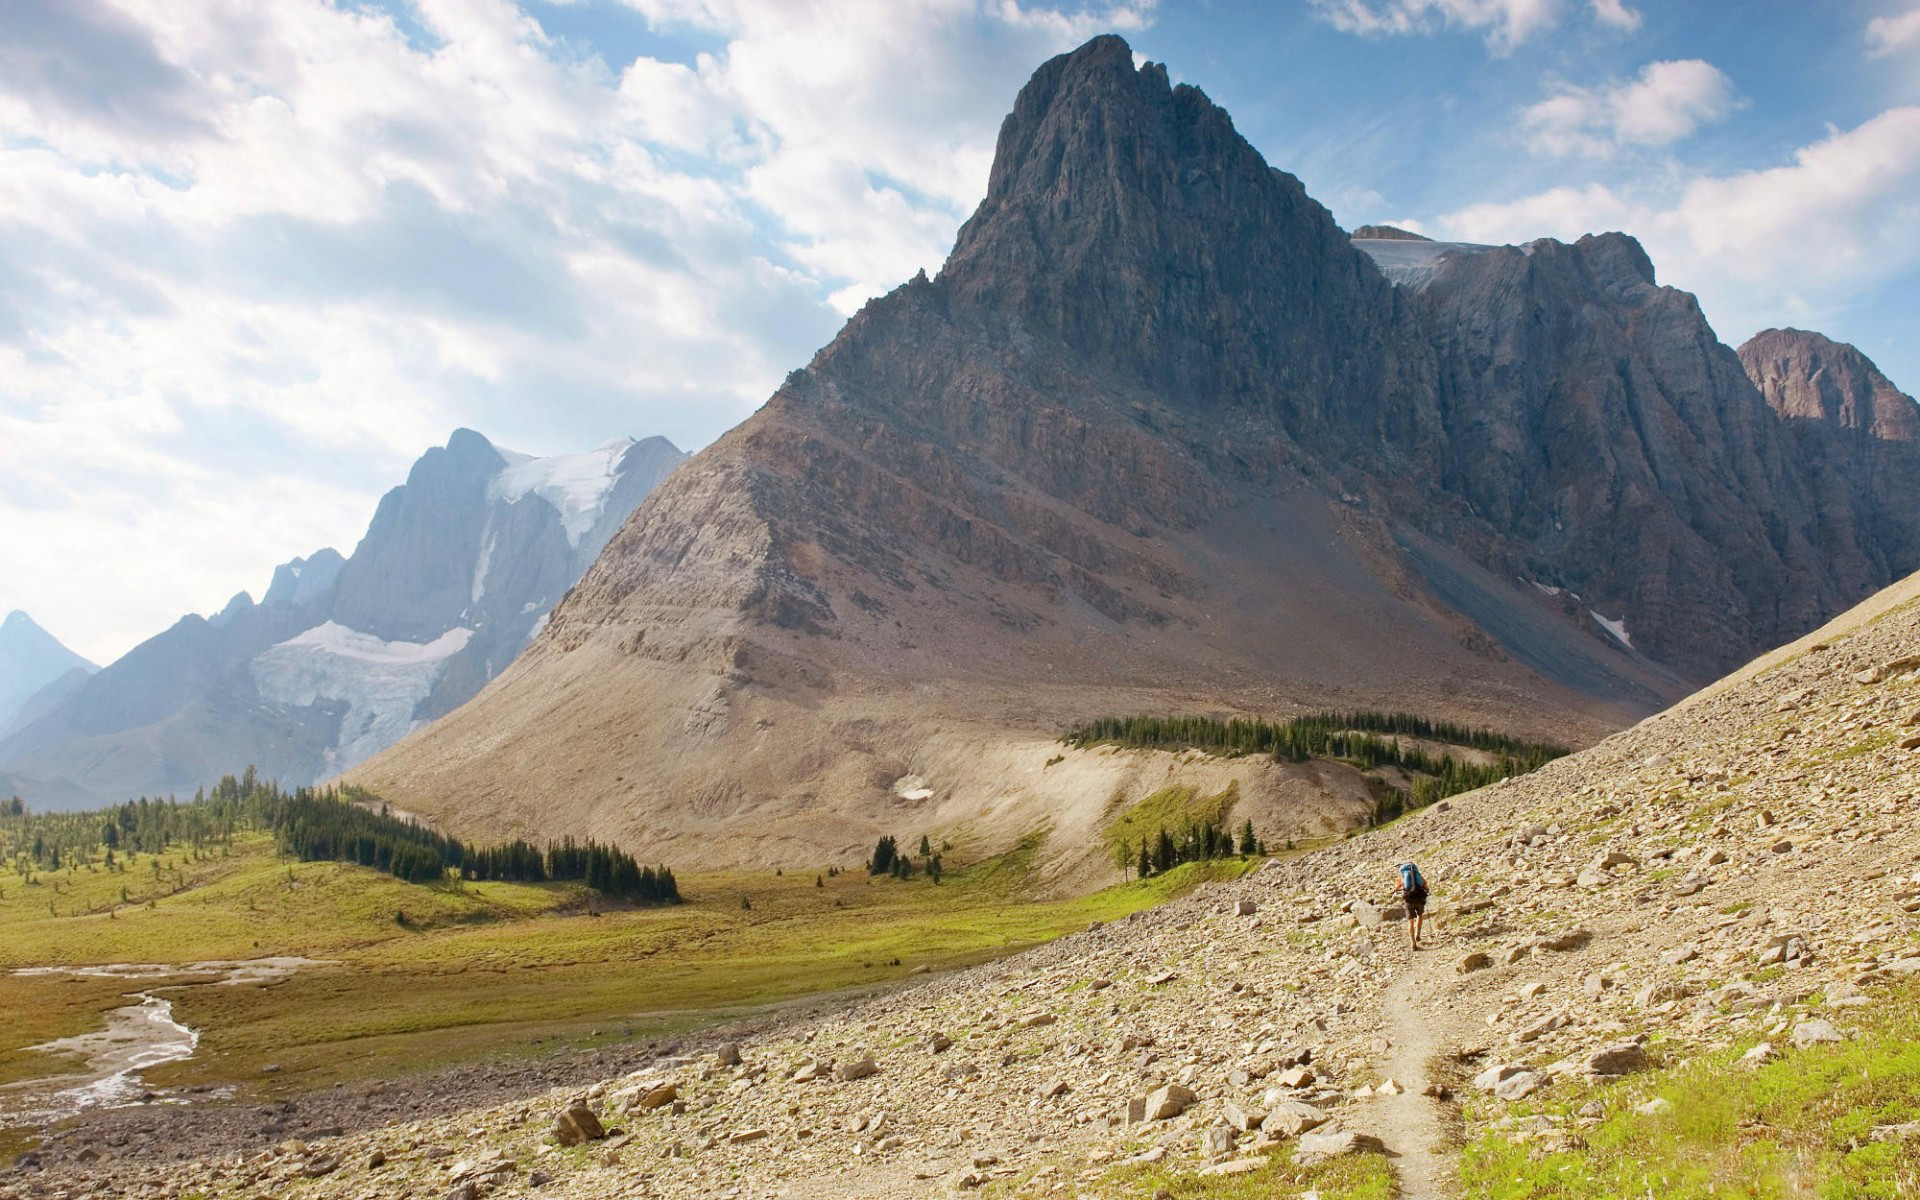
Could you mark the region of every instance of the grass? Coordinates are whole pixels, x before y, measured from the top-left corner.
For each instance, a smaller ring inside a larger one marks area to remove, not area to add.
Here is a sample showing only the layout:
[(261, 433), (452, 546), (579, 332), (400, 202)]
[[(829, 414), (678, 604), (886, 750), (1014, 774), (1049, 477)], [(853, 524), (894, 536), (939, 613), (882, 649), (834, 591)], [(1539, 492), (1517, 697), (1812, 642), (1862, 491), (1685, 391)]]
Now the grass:
[(1124, 845), (1136, 858), (1142, 844), (1156, 838), (1163, 829), (1177, 839), (1188, 826), (1211, 825), (1225, 829), (1228, 817), (1238, 799), (1237, 782), (1215, 796), (1203, 797), (1192, 787), (1171, 786), (1142, 797), (1109, 823), (1105, 836), (1110, 859)]
[(1161, 1164), (1120, 1166), (1104, 1174), (1092, 1195), (1141, 1200), (1265, 1200), (1314, 1194), (1322, 1200), (1391, 1200), (1395, 1193), (1391, 1167), (1384, 1156), (1370, 1153), (1346, 1156), (1311, 1167), (1298, 1167), (1278, 1153), (1272, 1153), (1260, 1169), (1237, 1175), (1206, 1176)]
[[(666, 1034), (783, 1000), (897, 980), (919, 965), (941, 969), (994, 958), (1164, 901), (1208, 879), (1236, 876), (1254, 863), (1236, 859), (1186, 865), (1162, 875), (1067, 900), (1032, 901), (1037, 838), (1006, 854), (949, 873), (942, 884), (845, 874), (816, 883), (812, 873), (720, 873), (682, 877), (685, 906), (590, 913), (575, 885), (458, 884), (414, 886), (357, 866), (282, 860), (264, 835), (239, 839), (232, 852), (164, 865), (156, 893), (117, 908), (123, 878), (154, 880), (143, 860), (123, 874), (85, 867), (7, 884), (0, 899), (0, 966), (203, 960), (293, 954), (327, 961), (270, 986), (168, 987), (177, 1018), (203, 1033), (195, 1057), (148, 1072), (155, 1085), (239, 1082), (272, 1095), (445, 1064), (544, 1053), (558, 1047)], [(31, 1018), (0, 1023), (0, 1080), (42, 1077), (51, 1064), (29, 1046), (100, 1026), (103, 1011), (127, 1003), (128, 982), (0, 974), (0, 1009)]]
[[(1576, 1200), (1653, 1195), (1673, 1200), (1818, 1196), (1825, 1200), (1861, 1200), (1920, 1195), (1920, 1138), (1874, 1140), (1875, 1128), (1920, 1121), (1920, 1045), (1912, 1033), (1920, 1024), (1920, 983), (1906, 983), (1877, 992), (1873, 1006), (1858, 1010), (1857, 1036), (1846, 1042), (1788, 1051), (1757, 1070), (1736, 1065), (1747, 1044), (1617, 1084), (1593, 1088), (1534, 1110), (1561, 1116), (1574, 1136), (1561, 1148), (1544, 1150), (1512, 1143), (1496, 1130), (1480, 1136), (1463, 1153), (1461, 1172), (1465, 1195), (1493, 1200)], [(1581, 1105), (1597, 1097), (1608, 1115), (1584, 1131), (1571, 1118)], [(1643, 1115), (1634, 1107), (1657, 1095), (1673, 1106), (1667, 1114)]]

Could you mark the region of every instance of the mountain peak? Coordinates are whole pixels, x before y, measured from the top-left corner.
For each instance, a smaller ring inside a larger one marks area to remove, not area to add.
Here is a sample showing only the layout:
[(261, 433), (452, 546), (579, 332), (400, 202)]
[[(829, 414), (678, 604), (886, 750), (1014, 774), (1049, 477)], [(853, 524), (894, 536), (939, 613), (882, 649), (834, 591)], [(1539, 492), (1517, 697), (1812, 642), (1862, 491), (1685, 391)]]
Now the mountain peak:
[[(1272, 168), (1203, 92), (1188, 85), (1170, 86), (1165, 69), (1149, 63), (1136, 69), (1127, 43), (1109, 35), (1045, 63), (1025, 86), (1001, 128), (987, 196), (961, 230), (938, 284), (954, 302), (1000, 315), (1202, 410), (1228, 405), (1280, 413), (1291, 428), (1364, 407), (1356, 391), (1371, 389), (1350, 357), (1328, 352), (1358, 329), (1377, 329), (1392, 322), (1390, 292), (1331, 218), (1292, 176)], [(1220, 337), (1225, 312), (1243, 325), (1237, 337)]]

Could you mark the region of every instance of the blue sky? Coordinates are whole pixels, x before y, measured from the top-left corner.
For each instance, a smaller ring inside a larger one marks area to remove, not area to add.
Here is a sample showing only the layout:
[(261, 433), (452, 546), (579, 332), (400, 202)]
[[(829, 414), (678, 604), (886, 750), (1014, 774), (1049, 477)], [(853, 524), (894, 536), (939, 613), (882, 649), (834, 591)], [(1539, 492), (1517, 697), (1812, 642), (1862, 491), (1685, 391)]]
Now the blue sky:
[(1622, 228), (1645, 241), (1664, 281), (1693, 291), (1730, 344), (1774, 323), (1813, 327), (1859, 345), (1909, 391), (1920, 388), (1920, 237), (1920, 0), (1655, 4), (1628, 0), (1301, 0), (1297, 3), (969, 0), (270, 0), (13, 0), (0, 27), (0, 610), (23, 607), (82, 653), (106, 662), (186, 611), (213, 611), (238, 589), (262, 590), (275, 563), (328, 544), (350, 551), (378, 499), (423, 449), (464, 424), (528, 453), (574, 452), (620, 435), (661, 433), (695, 449), (749, 413), (865, 299), (939, 263), (985, 185), (994, 134), (1019, 85), (1046, 56), (1110, 30), (1223, 104), (1272, 163), (1298, 175), (1344, 224), (1397, 221), (1436, 236), (1500, 242)]

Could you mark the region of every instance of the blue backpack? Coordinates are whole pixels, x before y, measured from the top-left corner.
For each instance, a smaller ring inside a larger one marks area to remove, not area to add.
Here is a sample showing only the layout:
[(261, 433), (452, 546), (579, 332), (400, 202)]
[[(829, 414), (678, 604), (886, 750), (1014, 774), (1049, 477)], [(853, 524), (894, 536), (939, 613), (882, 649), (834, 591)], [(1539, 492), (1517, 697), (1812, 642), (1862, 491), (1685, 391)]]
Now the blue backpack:
[(1403, 882), (1403, 890), (1408, 894), (1425, 893), (1427, 888), (1423, 878), (1417, 866), (1409, 862), (1401, 865), (1400, 870)]

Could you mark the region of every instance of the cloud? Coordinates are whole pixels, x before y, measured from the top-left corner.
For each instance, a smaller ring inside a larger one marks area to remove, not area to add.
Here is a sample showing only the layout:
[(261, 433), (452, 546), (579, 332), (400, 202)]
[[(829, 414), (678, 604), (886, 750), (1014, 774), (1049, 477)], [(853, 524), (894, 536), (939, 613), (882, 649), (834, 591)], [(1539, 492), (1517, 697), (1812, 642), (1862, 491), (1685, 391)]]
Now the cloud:
[(1635, 80), (1593, 88), (1567, 87), (1528, 108), (1521, 119), (1531, 149), (1554, 156), (1607, 156), (1626, 146), (1660, 147), (1686, 137), (1702, 124), (1726, 119), (1740, 104), (1732, 82), (1723, 72), (1701, 59), (1650, 62)]
[(1637, 31), (1643, 21), (1639, 12), (1626, 6), (1622, 0), (1591, 0), (1595, 20), (1601, 24), (1625, 32)]
[(1877, 17), (1869, 21), (1865, 33), (1869, 49), (1869, 57), (1879, 57), (1906, 50), (1920, 48), (1920, 6), (1903, 13)]
[[(1558, 26), (1564, 14), (1563, 0), (1311, 0), (1318, 14), (1340, 31), (1367, 36), (1426, 34), (1457, 28), (1484, 32), (1487, 42), (1497, 53), (1507, 53), (1533, 36)], [(1631, 31), (1639, 27), (1640, 15), (1619, 0), (1592, 0), (1591, 7), (1595, 21), (1618, 30)]]
[(320, 0), (18, 0), (0, 23), (0, 482), (0, 600), (53, 620), (100, 662), (187, 612), (264, 585), (274, 563), (329, 543), (348, 550), (413, 457), (463, 423), (527, 452), (577, 450), (622, 433), (660, 433), (696, 447), (748, 414), (866, 298), (940, 262), (985, 181), (999, 115), (1035, 63), (1101, 29), (1140, 26), (1147, 3), (1062, 7), (997, 0), (922, 0), (805, 6), (768, 0), (633, 0), (641, 17), (706, 49), (682, 62), (647, 56), (609, 63), (578, 42), (560, 43), (511, 0), (397, 0), (393, 9)]
[(1566, 239), (1614, 228), (1640, 237), (1667, 281), (1697, 293), (1723, 335), (1735, 337), (1782, 322), (1832, 323), (1853, 297), (1920, 268), (1920, 242), (1911, 235), (1920, 219), (1920, 107), (1899, 107), (1883, 112), (1851, 130), (1837, 131), (1796, 151), (1788, 164), (1720, 176), (1694, 175), (1641, 192), (1604, 186), (1560, 187), (1506, 203), (1477, 204), (1440, 217), (1434, 225), (1452, 239), (1488, 242), (1524, 242), (1544, 235)]

